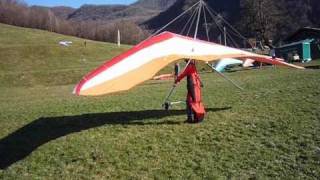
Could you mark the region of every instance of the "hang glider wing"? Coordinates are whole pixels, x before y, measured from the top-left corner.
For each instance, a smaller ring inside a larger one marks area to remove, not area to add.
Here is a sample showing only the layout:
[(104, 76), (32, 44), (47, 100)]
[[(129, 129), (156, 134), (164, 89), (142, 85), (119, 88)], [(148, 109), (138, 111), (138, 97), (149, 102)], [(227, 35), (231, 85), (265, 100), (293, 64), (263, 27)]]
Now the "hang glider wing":
[(249, 58), (254, 60), (272, 64), (281, 65), (297, 68), (301, 68), (301, 67), (286, 63), (277, 59), (272, 59), (271, 57), (259, 55), (253, 53), (208, 42), (199, 40), (195, 40), (188, 37), (183, 36), (168, 32), (164, 32), (148, 39), (135, 46), (126, 52), (117, 56), (96, 69), (85, 76), (75, 88), (74, 93), (78, 95), (93, 96), (100, 95), (127, 90), (143, 82), (152, 78), (156, 73), (167, 65), (175, 61), (182, 59), (194, 59), (207, 62), (218, 60), (224, 58), (235, 58), (245, 60)]

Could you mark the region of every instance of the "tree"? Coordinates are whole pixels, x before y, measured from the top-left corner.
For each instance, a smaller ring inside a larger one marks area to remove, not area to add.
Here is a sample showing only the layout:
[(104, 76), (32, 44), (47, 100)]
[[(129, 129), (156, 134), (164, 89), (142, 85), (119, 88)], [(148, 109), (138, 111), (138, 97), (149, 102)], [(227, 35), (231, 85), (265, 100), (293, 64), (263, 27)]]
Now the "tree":
[(277, 27), (281, 22), (281, 20), (284, 14), (281, 9), (282, 3), (278, 1), (276, 4), (275, 0), (242, 0), (241, 3), (241, 11), (242, 17), (240, 20), (241, 24), (240, 25), (242, 32), (246, 32), (246, 36), (252, 36), (256, 37), (256, 39), (268, 44), (270, 39), (274, 38), (276, 32)]
[(320, 5), (319, 0), (310, 0), (310, 3), (311, 9), (309, 13), (309, 18), (312, 22), (312, 23), (318, 27), (320, 27), (319, 15), (320, 13)]

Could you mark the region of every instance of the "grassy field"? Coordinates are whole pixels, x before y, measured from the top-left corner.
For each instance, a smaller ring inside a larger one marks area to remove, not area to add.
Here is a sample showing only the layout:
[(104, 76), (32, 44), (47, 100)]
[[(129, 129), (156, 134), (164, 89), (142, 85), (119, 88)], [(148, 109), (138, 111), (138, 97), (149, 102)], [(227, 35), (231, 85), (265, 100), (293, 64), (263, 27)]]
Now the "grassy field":
[[(226, 74), (246, 89), (242, 93), (215, 74), (211, 73), (200, 74), (204, 83), (203, 94), (207, 112), (205, 122), (196, 125), (184, 124), (186, 117), (183, 105), (179, 105), (167, 112), (162, 110), (161, 104), (171, 84), (171, 81), (149, 81), (127, 92), (101, 97), (76, 97), (71, 94), (73, 87), (82, 76), (105, 60), (123, 51), (129, 47), (118, 48), (110, 44), (88, 41), (86, 49), (83, 45), (84, 40), (35, 30), (17, 28), (0, 24), (0, 79), (2, 83), (0, 87), (0, 179), (149, 179), (215, 179), (219, 178), (254, 179), (276, 178), (283, 179), (320, 179), (320, 72), (317, 68), (302, 70), (279, 68), (265, 68), (260, 70), (240, 71)], [(181, 83), (173, 99), (178, 100), (185, 100), (185, 84)], [(73, 40), (73, 46), (66, 48), (58, 45), (58, 40)]]
[[(123, 46), (119, 49), (116, 45), (98, 42), (61, 35), (38, 30), (18, 28), (14, 28), (11, 26), (0, 24), (0, 77), (2, 81), (7, 86), (13, 86), (62, 85), (74, 83), (86, 72), (99, 65), (104, 61), (120, 53), (129, 48), (128, 46)], [(61, 41), (67, 41), (65, 40), (73, 42), (71, 47), (64, 47), (58, 44)], [(86, 40), (86, 47), (83, 45)]]

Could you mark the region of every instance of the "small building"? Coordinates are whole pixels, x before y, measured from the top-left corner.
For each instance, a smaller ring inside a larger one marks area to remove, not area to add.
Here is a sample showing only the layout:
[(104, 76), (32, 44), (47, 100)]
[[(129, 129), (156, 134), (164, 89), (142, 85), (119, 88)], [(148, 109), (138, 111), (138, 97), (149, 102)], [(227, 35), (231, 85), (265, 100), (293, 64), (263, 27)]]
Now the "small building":
[[(314, 28), (306, 27), (298, 30), (294, 33), (288, 37), (284, 40), (285, 45), (284, 46), (294, 43), (300, 43), (304, 41), (306, 41), (307, 44), (308, 42), (308, 40), (312, 40), (310, 43), (310, 47), (311, 59), (320, 59), (320, 29), (318, 28)], [(306, 48), (309, 45), (305, 45)], [(282, 45), (281, 47), (283, 47)], [(301, 54), (300, 55), (301, 57)]]
[(311, 39), (308, 39), (304, 40), (288, 44), (281, 46), (275, 49), (275, 53), (277, 57), (279, 57), (283, 58), (288, 62), (308, 62), (312, 60), (311, 53), (311, 43), (315, 40)]

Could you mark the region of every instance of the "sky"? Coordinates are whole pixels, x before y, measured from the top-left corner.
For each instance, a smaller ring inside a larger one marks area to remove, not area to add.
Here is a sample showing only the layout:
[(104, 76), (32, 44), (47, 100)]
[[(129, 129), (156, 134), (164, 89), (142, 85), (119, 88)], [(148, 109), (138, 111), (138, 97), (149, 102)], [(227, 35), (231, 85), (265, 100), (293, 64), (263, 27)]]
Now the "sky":
[(130, 4), (138, 0), (24, 0), (27, 4), (31, 6), (34, 5), (46, 6), (50, 7), (55, 6), (67, 6), (77, 8), (84, 4)]

